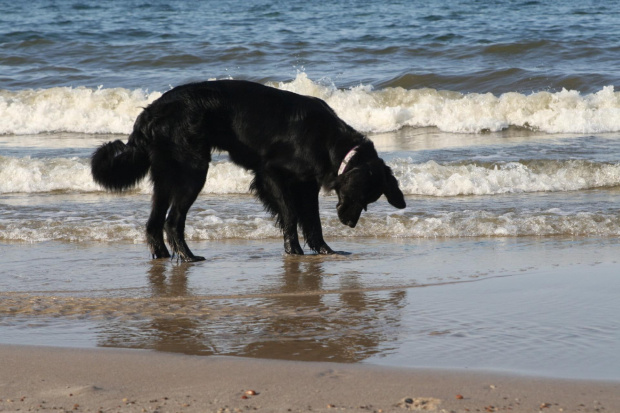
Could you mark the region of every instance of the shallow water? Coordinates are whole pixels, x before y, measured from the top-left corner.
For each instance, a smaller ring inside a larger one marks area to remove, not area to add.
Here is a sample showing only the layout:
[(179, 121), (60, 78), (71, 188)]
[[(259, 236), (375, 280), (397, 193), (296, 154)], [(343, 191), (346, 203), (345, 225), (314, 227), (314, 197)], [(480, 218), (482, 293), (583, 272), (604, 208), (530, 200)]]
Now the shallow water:
[[(620, 137), (616, 134), (602, 134), (594, 136), (564, 135), (546, 135), (512, 132), (481, 135), (450, 134), (412, 128), (395, 133), (370, 135), (381, 155), (392, 168), (408, 201), (408, 209), (396, 211), (382, 199), (362, 215), (361, 225), (353, 230), (341, 225), (335, 213), (336, 196), (331, 192), (321, 195), (323, 223), (326, 235), (343, 237), (418, 238), (495, 236), (591, 236), (614, 237), (620, 235), (619, 201), (620, 165), (616, 159)], [(81, 242), (99, 241), (110, 242), (121, 241), (144, 242), (144, 225), (149, 213), (150, 182), (146, 180), (135, 190), (118, 195), (104, 193), (91, 179), (88, 157), (99, 142), (116, 136), (59, 134), (42, 136), (3, 136), (0, 145), (8, 156), (0, 156), (0, 240), (34, 242), (54, 240)], [(249, 193), (251, 174), (232, 164), (226, 154), (218, 154), (212, 164), (204, 190), (190, 212), (186, 233), (190, 240), (235, 239), (268, 239), (280, 237), (271, 219)]]
[(191, 265), (167, 260), (149, 260), (143, 245), (121, 243), (112, 245), (45, 242), (27, 245), (16, 243), (4, 244), (3, 276), (0, 282), (0, 343), (37, 344), (84, 347), (96, 346), (150, 349), (201, 355), (226, 355), (312, 361), (360, 362), (405, 367), (457, 368), (499, 370), (556, 377), (609, 379), (620, 380), (620, 326), (618, 320), (620, 284), (617, 239), (517, 238), (396, 241), (360, 238), (356, 240), (334, 239), (331, 246), (348, 252), (344, 255), (291, 257), (282, 255), (280, 241), (204, 241), (192, 245), (208, 261)]

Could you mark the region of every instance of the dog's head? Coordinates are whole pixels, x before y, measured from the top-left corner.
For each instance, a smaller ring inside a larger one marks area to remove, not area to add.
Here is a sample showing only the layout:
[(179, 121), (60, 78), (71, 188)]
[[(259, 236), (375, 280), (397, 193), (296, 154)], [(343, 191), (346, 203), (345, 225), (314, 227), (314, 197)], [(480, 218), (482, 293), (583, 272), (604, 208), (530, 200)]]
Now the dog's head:
[(383, 193), (390, 204), (402, 210), (406, 205), (402, 191), (398, 188), (398, 183), (391, 170), (381, 159), (374, 159), (366, 163), (357, 166), (337, 177), (335, 188), (339, 200), (337, 206), (338, 217), (342, 223), (354, 228), (359, 220), (362, 210), (366, 210), (368, 205), (378, 200)]

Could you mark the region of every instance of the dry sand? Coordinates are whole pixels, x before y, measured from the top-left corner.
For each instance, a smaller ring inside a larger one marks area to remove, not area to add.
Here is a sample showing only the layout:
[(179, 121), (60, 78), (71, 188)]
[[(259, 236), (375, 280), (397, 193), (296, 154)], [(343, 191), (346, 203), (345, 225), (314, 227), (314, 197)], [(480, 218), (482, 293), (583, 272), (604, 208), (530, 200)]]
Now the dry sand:
[[(620, 412), (620, 382), (573, 381), (535, 378), (463, 371), (394, 369), (355, 364), (309, 363), (222, 357), (199, 357), (138, 350), (86, 349), (16, 346), (0, 346), (0, 411), (183, 412), (233, 412), (254, 411), (277, 412), (316, 411), (330, 412), (343, 411), (377, 412), (420, 411), (453, 412)], [(250, 390), (257, 394), (245, 394)]]

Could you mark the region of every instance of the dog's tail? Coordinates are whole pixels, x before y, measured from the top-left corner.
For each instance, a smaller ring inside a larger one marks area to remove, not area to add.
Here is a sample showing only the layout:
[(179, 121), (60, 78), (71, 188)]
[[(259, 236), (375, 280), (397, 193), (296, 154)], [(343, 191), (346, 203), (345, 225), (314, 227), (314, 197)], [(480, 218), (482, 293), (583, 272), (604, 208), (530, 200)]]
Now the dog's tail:
[(93, 154), (91, 160), (91, 171), (94, 181), (101, 185), (106, 189), (117, 192), (134, 187), (145, 177), (150, 168), (151, 163), (148, 150), (142, 145), (138, 145), (145, 140), (143, 136), (135, 136), (142, 134), (136, 127), (130, 136), (127, 145), (119, 140), (106, 143), (99, 147)]

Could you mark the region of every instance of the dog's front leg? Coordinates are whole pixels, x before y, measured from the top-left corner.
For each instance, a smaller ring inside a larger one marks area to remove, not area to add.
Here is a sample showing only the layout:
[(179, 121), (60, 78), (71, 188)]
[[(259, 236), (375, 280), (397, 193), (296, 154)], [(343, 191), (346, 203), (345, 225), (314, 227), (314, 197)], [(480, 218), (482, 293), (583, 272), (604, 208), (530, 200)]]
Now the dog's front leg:
[(312, 250), (319, 254), (326, 255), (335, 253), (327, 244), (323, 238), (322, 229), (317, 206), (317, 210), (316, 214), (302, 217), (302, 227), (306, 241)]
[(335, 253), (325, 242), (323, 236), (319, 212), (319, 202), (318, 197), (320, 188), (315, 182), (307, 182), (302, 184), (297, 185), (294, 189), (295, 208), (300, 219), (301, 226), (305, 240), (311, 249), (318, 254), (326, 255)]
[(291, 191), (283, 182), (282, 175), (278, 170), (272, 171), (264, 170), (256, 174), (252, 184), (252, 188), (267, 210), (275, 216), (277, 224), (281, 229), (283, 233), (284, 243), (284, 249), (287, 254), (301, 255), (305, 254), (300, 244), (297, 231), (298, 219), (294, 204), (295, 200)]
[(300, 255), (304, 254), (303, 250), (299, 242), (297, 231), (287, 231), (285, 230), (283, 235), (284, 237), (284, 249), (287, 254)]
[(287, 254), (302, 255), (304, 254), (303, 250), (300, 244), (297, 229), (298, 221), (296, 212), (292, 207), (293, 200), (289, 197), (283, 197), (280, 207), (280, 211), (278, 215), (278, 220), (283, 231), (284, 245), (284, 249)]

